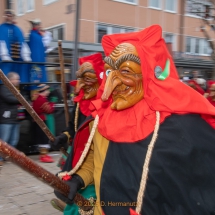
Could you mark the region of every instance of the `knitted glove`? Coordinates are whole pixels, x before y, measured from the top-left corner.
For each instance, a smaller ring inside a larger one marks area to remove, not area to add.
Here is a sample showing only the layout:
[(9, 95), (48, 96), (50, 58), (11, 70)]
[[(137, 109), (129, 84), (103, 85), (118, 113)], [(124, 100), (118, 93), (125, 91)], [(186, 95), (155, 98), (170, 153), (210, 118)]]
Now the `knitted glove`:
[(54, 190), (54, 195), (55, 193), (56, 197), (60, 199), (66, 203), (71, 205), (72, 203), (73, 205), (73, 201), (76, 194), (78, 190), (80, 190), (83, 186), (84, 188), (84, 182), (82, 178), (80, 176), (75, 174), (76, 175), (73, 175), (71, 180), (65, 181), (65, 183), (69, 185), (70, 189), (70, 191), (68, 197), (65, 196), (58, 191), (56, 190)]
[(62, 133), (62, 134), (54, 138), (56, 139), (53, 141), (49, 140), (49, 144), (50, 144), (52, 149), (55, 150), (59, 150), (61, 147), (66, 148), (67, 148), (68, 136), (66, 134)]

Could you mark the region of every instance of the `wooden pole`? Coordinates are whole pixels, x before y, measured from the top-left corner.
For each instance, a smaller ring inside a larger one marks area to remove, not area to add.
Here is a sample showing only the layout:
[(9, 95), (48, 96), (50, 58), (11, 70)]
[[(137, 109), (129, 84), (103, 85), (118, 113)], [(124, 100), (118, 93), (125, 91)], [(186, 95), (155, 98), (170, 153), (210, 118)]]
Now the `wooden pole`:
[[(15, 164), (40, 180), (50, 186), (54, 189), (60, 192), (65, 196), (68, 197), (69, 191), (70, 193), (70, 187), (56, 176), (43, 168), (37, 164), (29, 158), (23, 153), (19, 151), (13, 147), (7, 144), (7, 143), (0, 140), (0, 155), (8, 159)], [(85, 211), (93, 210), (93, 208), (88, 200), (86, 200), (83, 196), (78, 193), (77, 193), (74, 198), (74, 203), (78, 205), (79, 207)]]
[(62, 49), (62, 41), (59, 40), (58, 43), (59, 58), (60, 62), (61, 72), (61, 86), (63, 97), (64, 103), (65, 117), (66, 125), (68, 128), (69, 120), (69, 112), (67, 100), (67, 91), (65, 82), (64, 67), (64, 59)]

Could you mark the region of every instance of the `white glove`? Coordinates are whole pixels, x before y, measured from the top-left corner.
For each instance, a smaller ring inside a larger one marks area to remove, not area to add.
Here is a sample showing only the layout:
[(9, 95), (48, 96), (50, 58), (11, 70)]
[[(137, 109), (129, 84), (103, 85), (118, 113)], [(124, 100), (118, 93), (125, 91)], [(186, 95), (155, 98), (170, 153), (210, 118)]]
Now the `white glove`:
[(21, 56), (23, 60), (24, 61), (31, 62), (32, 60), (30, 56), (31, 54), (30, 48), (28, 47), (27, 43), (23, 42), (22, 44), (21, 51)]
[(9, 52), (7, 48), (7, 46), (5, 42), (6, 41), (0, 41), (0, 58), (4, 61), (12, 61), (12, 59), (9, 54)]

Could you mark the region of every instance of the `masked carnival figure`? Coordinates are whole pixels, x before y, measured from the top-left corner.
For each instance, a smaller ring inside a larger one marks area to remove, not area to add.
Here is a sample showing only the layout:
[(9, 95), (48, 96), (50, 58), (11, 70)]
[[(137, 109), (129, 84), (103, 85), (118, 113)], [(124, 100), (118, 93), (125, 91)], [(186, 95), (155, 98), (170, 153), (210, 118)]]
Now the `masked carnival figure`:
[[(95, 183), (96, 199), (94, 210), (94, 215), (135, 215), (139, 214), (146, 215), (154, 214), (159, 215), (193, 215), (212, 214), (215, 209), (215, 192), (213, 188), (215, 184), (215, 143), (215, 109), (204, 97), (180, 81), (172, 58), (167, 49), (162, 36), (161, 26), (155, 25), (138, 32), (103, 36), (102, 45), (106, 54), (105, 63), (105, 75), (97, 96), (102, 96), (99, 100), (92, 101), (93, 106), (92, 113), (95, 120), (89, 123), (91, 133), (81, 157), (74, 168), (72, 178), (67, 182), (70, 186), (70, 193), (67, 201), (70, 205), (77, 190), (85, 187), (92, 183)], [(75, 141), (74, 148), (80, 146)], [(59, 173), (60, 178), (67, 173)]]
[[(11, 10), (5, 10), (4, 15), (5, 21), (0, 26), (0, 61), (31, 61), (30, 52), (30, 50), (27, 44), (24, 40), (24, 36), (22, 30), (16, 25), (14, 20), (15, 16), (14, 12)], [(26, 64), (14, 63), (0, 62), (0, 68), (6, 75), (10, 72), (15, 72), (19, 74), (21, 82), (28, 82), (28, 75), (27, 66)]]
[[(79, 61), (80, 67), (76, 74), (77, 76), (77, 81), (71, 81), (70, 84), (75, 87), (75, 91), (76, 97), (74, 98), (75, 106), (71, 114), (70, 119), (69, 126), (60, 136), (56, 137), (55, 142), (50, 142), (50, 143), (54, 149), (58, 149), (61, 147), (67, 148), (68, 143), (72, 143), (68, 148), (67, 153), (69, 154), (67, 162), (64, 154), (61, 159), (58, 166), (65, 171), (70, 171), (74, 167), (77, 162), (84, 147), (80, 148), (78, 147), (76, 148), (72, 147), (76, 131), (80, 128), (83, 123), (91, 114), (89, 107), (90, 103), (96, 99), (97, 92), (103, 78), (104, 62), (100, 53), (97, 53), (92, 55), (80, 58)], [(85, 142), (89, 136), (89, 129), (83, 126), (81, 134), (76, 134), (76, 138), (81, 142)], [(68, 205), (65, 214), (69, 214), (72, 213), (73, 215), (78, 214), (78, 207), (74, 205), (72, 206)], [(63, 207), (63, 203), (56, 199), (52, 199), (51, 202), (54, 207), (62, 211)], [(81, 193), (87, 197), (91, 194), (95, 195), (94, 186), (90, 186)]]

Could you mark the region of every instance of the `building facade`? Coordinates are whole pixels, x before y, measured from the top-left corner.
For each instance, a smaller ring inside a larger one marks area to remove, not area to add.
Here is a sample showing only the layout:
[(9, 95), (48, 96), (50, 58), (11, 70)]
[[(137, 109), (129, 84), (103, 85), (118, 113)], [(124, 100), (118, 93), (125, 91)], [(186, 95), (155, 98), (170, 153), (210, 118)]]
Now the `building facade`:
[[(158, 24), (162, 26), (164, 39), (168, 42), (172, 43), (172, 49), (176, 57), (182, 55), (191, 58), (195, 58), (210, 59), (211, 50), (209, 44), (200, 29), (202, 23), (202, 19), (194, 13), (205, 12), (205, 6), (192, 3), (200, 1), (196, 0), (111, 0), (81, 0), (79, 24), (80, 23), (79, 41), (83, 46), (83, 51), (87, 46), (93, 47), (91, 51), (101, 51), (101, 39), (103, 35), (108, 34), (120, 33), (125, 32), (138, 31), (154, 24)], [(61, 40), (65, 41), (64, 48), (72, 49), (75, 32), (75, 20), (76, 0), (13, 0), (11, 6), (15, 11), (17, 16), (16, 19), (17, 23), (23, 30), (26, 36), (27, 36), (31, 26), (28, 20), (38, 18), (42, 20), (42, 27), (52, 32), (54, 41)], [(208, 1), (202, 0), (206, 6)]]
[(0, 1), (0, 23), (2, 23), (4, 19), (3, 14), (4, 16), (4, 11), (7, 7), (6, 6), (6, 1), (2, 1), (4, 0)]

